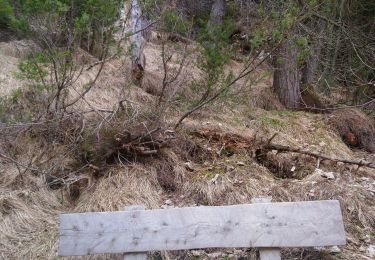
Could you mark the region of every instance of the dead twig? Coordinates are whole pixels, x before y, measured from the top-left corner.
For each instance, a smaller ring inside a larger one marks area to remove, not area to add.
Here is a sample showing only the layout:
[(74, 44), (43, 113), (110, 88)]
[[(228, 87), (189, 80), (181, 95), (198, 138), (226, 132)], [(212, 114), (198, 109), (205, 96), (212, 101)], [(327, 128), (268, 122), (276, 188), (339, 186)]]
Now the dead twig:
[(325, 155), (323, 155), (319, 153), (306, 150), (300, 148), (296, 148), (277, 144), (272, 144), (270, 143), (265, 146), (264, 147), (265, 150), (275, 150), (279, 152), (290, 152), (308, 155), (316, 158), (322, 160), (326, 160), (338, 163), (339, 162), (347, 164), (356, 165), (359, 167), (366, 167), (375, 169), (375, 163), (362, 160), (358, 161), (343, 159), (329, 157)]

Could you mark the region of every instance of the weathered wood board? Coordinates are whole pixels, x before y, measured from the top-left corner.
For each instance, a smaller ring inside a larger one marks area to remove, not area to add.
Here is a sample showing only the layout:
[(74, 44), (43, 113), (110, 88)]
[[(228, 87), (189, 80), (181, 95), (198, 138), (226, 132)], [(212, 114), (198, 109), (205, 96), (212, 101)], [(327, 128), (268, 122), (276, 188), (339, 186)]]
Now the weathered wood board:
[[(259, 256), (260, 260), (281, 260), (281, 250), (278, 248), (262, 248), (260, 249), (259, 250)], [(267, 198), (253, 198), (251, 202), (254, 203), (270, 203), (272, 199), (269, 197), (265, 197)]]
[(59, 255), (63, 256), (105, 253), (137, 252), (167, 250), (178, 250), (198, 248), (259, 247), (303, 247), (344, 245), (346, 241), (340, 205), (338, 201), (314, 201), (308, 202), (263, 203), (227, 206), (178, 208), (155, 210), (69, 214), (61, 214), (60, 219), (60, 234)]

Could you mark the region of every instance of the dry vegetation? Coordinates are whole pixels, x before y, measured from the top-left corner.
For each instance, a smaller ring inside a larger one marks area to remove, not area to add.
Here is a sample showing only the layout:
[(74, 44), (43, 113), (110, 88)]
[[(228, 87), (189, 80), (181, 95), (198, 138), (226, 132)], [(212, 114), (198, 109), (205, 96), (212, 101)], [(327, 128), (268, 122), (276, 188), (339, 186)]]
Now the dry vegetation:
[[(356, 149), (351, 150), (340, 138), (350, 129), (359, 141), (356, 146), (373, 151), (374, 139), (370, 139), (367, 130), (374, 127), (373, 119), (352, 110), (348, 113), (343, 110), (333, 114), (313, 114), (305, 112), (292, 112), (284, 110), (270, 89), (272, 84), (266, 66), (258, 69), (250, 88), (247, 81), (237, 82), (235, 89), (241, 96), (235, 95), (219, 101), (189, 118), (178, 131), (171, 130), (178, 117), (176, 111), (168, 111), (160, 116), (155, 109), (156, 98), (146, 92), (156, 93), (161, 83), (160, 45), (155, 41), (146, 48), (148, 63), (146, 74), (147, 86), (143, 89), (127, 83), (127, 74), (131, 63), (127, 60), (113, 59), (105, 68), (93, 90), (72, 109), (72, 113), (62, 121), (52, 121), (34, 125), (23, 125), (1, 128), (0, 153), (0, 257), (4, 259), (57, 259), (58, 214), (70, 212), (105, 211), (122, 210), (126, 205), (142, 204), (149, 208), (158, 208), (167, 206), (222, 205), (250, 202), (255, 197), (270, 196), (275, 201), (295, 201), (337, 199), (341, 202), (348, 240), (347, 246), (341, 248), (341, 252), (332, 252), (328, 249), (284, 249), (283, 254), (286, 259), (371, 259), (367, 248), (375, 243), (375, 171), (368, 168), (322, 161), (319, 166), (324, 172), (333, 172), (334, 179), (327, 179), (315, 171), (318, 162), (309, 156), (292, 153), (277, 154), (274, 150), (260, 156), (257, 152), (274, 133), (278, 133), (273, 142), (307, 149), (338, 158), (374, 161), (374, 155)], [(243, 257), (250, 260), (256, 256), (256, 250), (221, 250), (226, 255), (217, 258)], [(175, 87), (191, 82), (192, 78), (199, 78), (200, 71), (192, 66), (185, 71)], [(196, 252), (165, 252), (153, 254), (167, 258), (191, 259)], [(12, 92), (2, 86), (17, 88), (23, 84), (13, 79), (1, 82), (1, 95), (8, 95)], [(11, 50), (0, 57), (10, 62), (18, 58)], [(15, 71), (16, 66), (1, 63), (1, 71)], [(219, 250), (208, 250), (200, 254), (200, 258), (210, 258), (210, 254)], [(111, 256), (95, 256), (86, 259), (107, 259)], [(185, 97), (193, 97), (194, 93), (187, 89)], [(352, 117), (359, 121), (348, 124), (345, 120), (351, 121)], [(81, 78), (90, 77), (90, 71)], [(242, 104), (234, 106), (233, 100)]]

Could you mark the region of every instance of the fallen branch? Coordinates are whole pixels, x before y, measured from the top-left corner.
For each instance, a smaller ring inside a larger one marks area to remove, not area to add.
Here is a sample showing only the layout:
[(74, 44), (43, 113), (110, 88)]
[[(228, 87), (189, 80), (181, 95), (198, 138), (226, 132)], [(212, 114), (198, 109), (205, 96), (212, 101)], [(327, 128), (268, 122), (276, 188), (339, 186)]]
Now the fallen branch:
[(268, 144), (263, 147), (266, 150), (275, 150), (279, 152), (291, 152), (308, 155), (322, 160), (327, 160), (335, 162), (339, 162), (347, 164), (357, 165), (359, 167), (366, 167), (375, 169), (375, 163), (369, 162), (362, 160), (358, 161), (343, 159), (334, 158), (330, 157), (314, 152), (306, 150), (299, 148), (295, 148), (287, 146), (276, 144)]

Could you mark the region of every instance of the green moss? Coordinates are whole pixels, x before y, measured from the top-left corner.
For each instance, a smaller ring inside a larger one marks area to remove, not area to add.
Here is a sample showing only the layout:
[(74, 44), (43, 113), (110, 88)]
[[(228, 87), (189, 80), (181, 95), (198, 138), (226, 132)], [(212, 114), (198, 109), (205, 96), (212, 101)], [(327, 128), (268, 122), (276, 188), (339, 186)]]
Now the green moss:
[(286, 123), (279, 119), (274, 118), (269, 116), (263, 115), (259, 117), (258, 116), (258, 121), (260, 121), (263, 126), (264, 124), (264, 126), (276, 129), (284, 128), (286, 127)]
[(315, 122), (313, 125), (314, 128), (319, 129), (323, 128), (324, 127), (324, 123), (320, 122)]
[(214, 178), (216, 174), (217, 174), (221, 175), (226, 173), (225, 169), (222, 168), (217, 166), (215, 166), (209, 169), (204, 169), (204, 170), (200, 172), (200, 176), (204, 177), (202, 178), (210, 179)]

